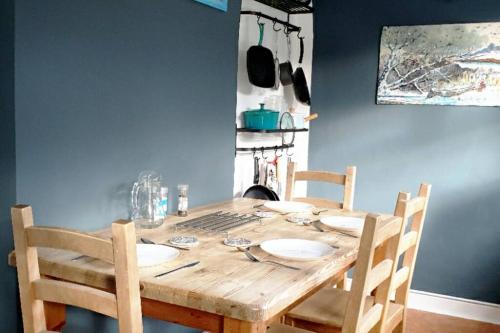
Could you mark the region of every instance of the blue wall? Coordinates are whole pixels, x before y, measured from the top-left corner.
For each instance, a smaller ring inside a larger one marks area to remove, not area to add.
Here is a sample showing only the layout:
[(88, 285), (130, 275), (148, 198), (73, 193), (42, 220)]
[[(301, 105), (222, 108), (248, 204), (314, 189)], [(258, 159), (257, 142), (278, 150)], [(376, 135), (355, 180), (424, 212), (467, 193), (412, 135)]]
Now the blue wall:
[[(500, 303), (500, 253), (497, 248), (500, 237), (500, 147), (500, 108), (417, 106), (376, 106), (375, 100), (380, 34), (383, 25), (403, 25), (500, 21), (500, 2), (496, 0), (417, 0), (341, 1), (319, 0), (315, 2), (315, 41), (312, 89), (313, 95), (313, 111), (320, 113), (320, 119), (312, 125), (310, 151), (310, 168), (342, 170), (348, 164), (358, 165), (358, 183), (354, 208), (390, 212), (393, 208), (397, 192), (401, 190), (416, 192), (421, 181), (433, 183), (433, 192), (412, 288), (432, 292), (491, 302)], [(316, 186), (312, 190), (314, 195), (339, 195), (328, 188)]]
[(16, 332), (18, 328), (18, 317), (17, 286), (14, 270), (6, 265), (7, 253), (13, 249), (12, 230), (10, 220), (10, 206), (16, 202), (16, 188), (15, 149), (14, 81), (14, 0), (1, 0), (0, 5), (0, 255), (1, 259), (0, 268), (0, 300), (0, 313), (4, 314), (4, 318), (0, 322), (0, 332)]
[[(234, 112), (236, 105), (237, 54), (240, 1), (230, 1), (228, 14), (189, 0), (126, 0), (122, 1), (78, 0), (31, 1), (19, 0), (16, 4), (16, 130), (18, 202), (33, 204), (36, 223), (86, 229), (102, 228), (118, 218), (127, 218), (130, 186), (141, 170), (154, 169), (162, 173), (171, 189), (184, 182), (190, 185), (190, 204), (195, 205), (232, 198), (234, 147)], [(71, 312), (67, 330), (73, 332), (88, 332), (88, 326), (101, 333), (114, 326), (112, 321), (102, 321), (86, 312)], [(177, 331), (178, 327), (161, 324), (148, 320), (146, 332)]]

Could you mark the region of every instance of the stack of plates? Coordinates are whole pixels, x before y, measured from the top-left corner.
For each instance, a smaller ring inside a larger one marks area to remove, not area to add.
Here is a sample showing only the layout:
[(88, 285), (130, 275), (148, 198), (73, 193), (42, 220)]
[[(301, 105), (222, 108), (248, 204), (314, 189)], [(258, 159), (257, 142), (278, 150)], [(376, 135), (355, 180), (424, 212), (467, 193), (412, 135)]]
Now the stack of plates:
[(321, 223), (333, 229), (336, 229), (343, 232), (347, 232), (357, 236), (361, 235), (364, 223), (364, 219), (362, 218), (342, 216), (325, 216), (320, 219)]

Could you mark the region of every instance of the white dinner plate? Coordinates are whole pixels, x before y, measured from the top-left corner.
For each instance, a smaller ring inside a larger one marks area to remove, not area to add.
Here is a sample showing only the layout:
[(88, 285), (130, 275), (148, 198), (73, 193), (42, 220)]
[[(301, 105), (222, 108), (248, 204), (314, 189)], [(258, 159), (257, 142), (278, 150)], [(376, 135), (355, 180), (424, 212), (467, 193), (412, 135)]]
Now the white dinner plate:
[(322, 242), (303, 239), (275, 239), (262, 242), (260, 246), (262, 250), (274, 256), (286, 259), (302, 261), (306, 261), (317, 260), (333, 254), (336, 250), (329, 245)]
[(268, 201), (264, 203), (264, 207), (282, 213), (301, 213), (310, 212), (313, 210), (314, 206), (310, 204), (306, 203), (289, 201)]
[(357, 233), (361, 233), (364, 225), (364, 219), (356, 217), (338, 216), (327, 216), (320, 218), (320, 222), (329, 227), (340, 230), (350, 232)]
[(159, 265), (173, 260), (178, 257), (179, 253), (177, 249), (170, 247), (162, 245), (150, 244), (137, 244), (137, 249), (138, 267), (147, 267)]

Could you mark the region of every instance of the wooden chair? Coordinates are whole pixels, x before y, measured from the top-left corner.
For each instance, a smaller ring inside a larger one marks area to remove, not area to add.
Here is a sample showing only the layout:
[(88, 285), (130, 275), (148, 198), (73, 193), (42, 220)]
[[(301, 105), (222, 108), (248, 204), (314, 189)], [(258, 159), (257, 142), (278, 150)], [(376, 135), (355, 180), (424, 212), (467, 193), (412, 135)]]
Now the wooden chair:
[[(399, 193), (394, 215), (402, 219), (401, 229), (396, 244), (396, 263), (393, 267), (391, 281), (389, 285), (389, 295), (396, 294), (395, 301), (391, 301), (385, 314), (375, 332), (395, 332), (400, 333), (405, 331), (406, 313), (408, 296), (415, 265), (416, 259), (430, 194), (431, 186), (426, 184), (421, 184), (418, 197), (410, 200), (410, 193)], [(364, 229), (361, 242), (360, 251), (353, 281), (353, 290), (349, 292), (341, 289), (329, 288), (323, 289), (292, 310), (286, 317), (286, 322), (301, 327), (311, 329), (317, 332), (364, 332), (364, 330), (351, 330), (346, 327), (353, 320), (349, 317), (348, 307), (352, 302), (360, 269), (358, 265), (366, 263), (360, 258), (365, 231)], [(381, 263), (386, 262), (389, 253), (394, 253), (394, 242), (380, 245), (373, 257), (373, 266), (378, 267)], [(378, 290), (370, 296), (366, 296), (366, 301), (369, 305), (376, 300)], [(403, 256), (403, 262), (399, 270), (397, 264), (401, 256)], [(406, 231), (409, 223), (409, 232)]]
[[(390, 303), (390, 287), (397, 261), (397, 250), (402, 228), (402, 217), (393, 217), (383, 218), (376, 215), (369, 214), (365, 220), (351, 291), (333, 288), (324, 288), (293, 309), (285, 316), (285, 322), (290, 325), (316, 332), (334, 332), (351, 333), (380, 332), (385, 323), (386, 318), (402, 312), (402, 306)], [(376, 265), (373, 262), (376, 255), (385, 258)], [(373, 290), (374, 296), (367, 297)], [(378, 253), (383, 250), (383, 255)]]
[[(60, 228), (42, 227), (34, 227), (33, 221), (32, 207), (24, 205), (18, 205), (11, 209), (17, 267), (24, 333), (36, 333), (47, 332), (46, 322), (44, 310), (44, 301), (70, 305), (80, 307), (118, 319), (120, 333), (143, 333), (140, 291), (136, 252), (136, 239), (134, 223), (124, 221), (117, 221), (112, 224), (112, 240), (103, 239), (87, 234)], [(68, 250), (115, 264), (116, 294), (82, 285), (63, 281), (41, 278), (39, 269), (38, 256), (38, 247)]]
[(407, 305), (410, 288), (415, 268), (416, 260), (428, 206), (431, 190), (431, 185), (427, 184), (421, 184), (417, 198), (410, 199), (410, 194), (406, 193), (399, 193), (402, 200), (398, 200), (396, 207), (395, 215), (403, 218), (404, 224), (408, 231), (404, 233), (399, 244), (398, 255), (403, 256), (402, 264), (395, 274), (395, 278), (391, 287), (391, 292), (396, 294), (394, 303), (403, 307), (403, 311), (402, 315), (387, 323), (386, 332), (393, 332), (400, 333), (405, 332), (406, 327)]
[[(290, 201), (299, 201), (313, 204), (315, 206), (328, 208), (352, 210), (354, 197), (356, 174), (356, 167), (352, 166), (347, 167), (345, 174), (321, 171), (296, 171), (296, 163), (291, 162), (288, 164), (286, 189), (285, 196), (285, 200)], [(339, 202), (327, 199), (307, 197), (294, 197), (294, 189), (296, 181), (313, 181), (326, 182), (344, 186), (343, 201)]]

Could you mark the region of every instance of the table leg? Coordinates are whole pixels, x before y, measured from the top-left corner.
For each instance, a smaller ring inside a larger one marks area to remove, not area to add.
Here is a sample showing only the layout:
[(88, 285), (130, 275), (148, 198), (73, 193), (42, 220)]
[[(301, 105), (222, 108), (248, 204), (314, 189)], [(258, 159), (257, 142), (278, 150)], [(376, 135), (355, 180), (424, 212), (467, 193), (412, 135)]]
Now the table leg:
[(265, 333), (267, 328), (266, 323), (264, 322), (249, 322), (236, 319), (227, 317), (225, 317), (224, 322), (223, 333)]
[(54, 303), (50, 302), (44, 302), (44, 306), (47, 328), (50, 331), (54, 331), (61, 332), (66, 322), (66, 306), (63, 304)]

